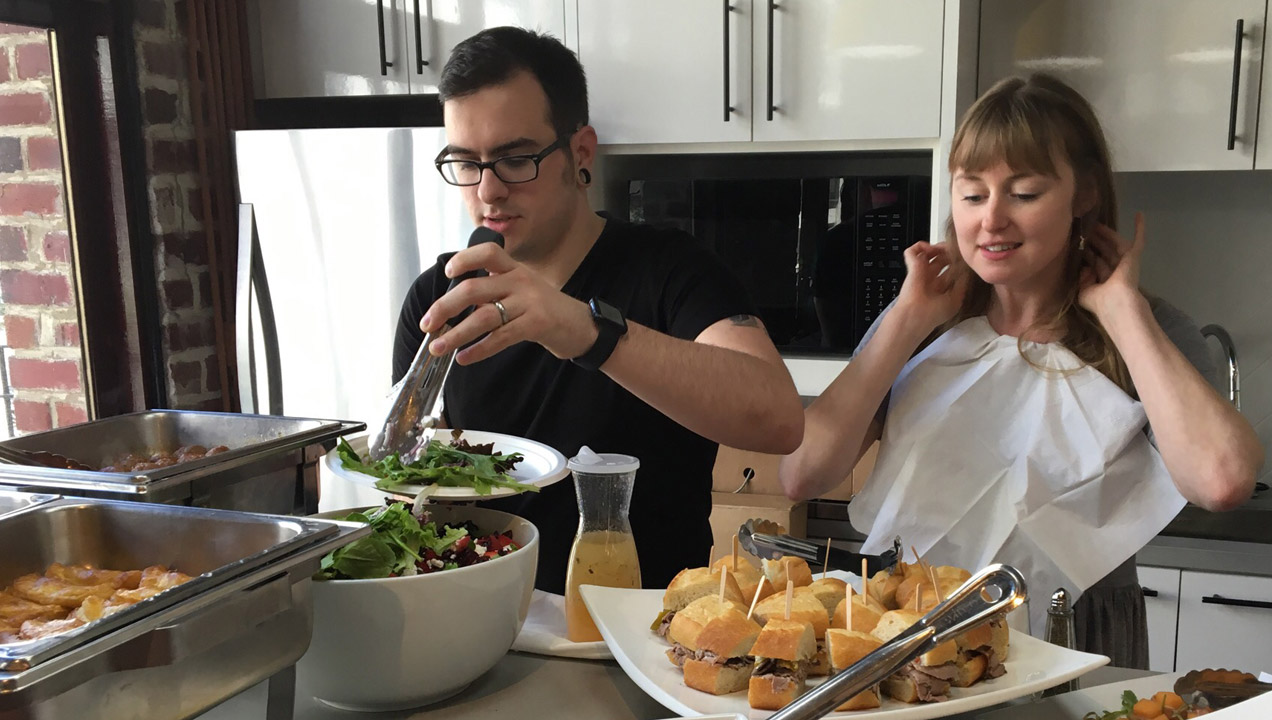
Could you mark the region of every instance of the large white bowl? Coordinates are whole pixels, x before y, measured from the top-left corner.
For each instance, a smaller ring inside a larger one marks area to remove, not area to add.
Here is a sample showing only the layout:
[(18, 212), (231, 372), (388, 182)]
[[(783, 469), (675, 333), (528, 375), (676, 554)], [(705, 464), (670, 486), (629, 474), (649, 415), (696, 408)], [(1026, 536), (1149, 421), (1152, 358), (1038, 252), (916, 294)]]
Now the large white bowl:
[[(508, 530), (521, 549), (477, 565), (424, 575), (386, 579), (317, 581), (313, 583), (313, 633), (310, 648), (297, 664), (297, 691), (343, 709), (366, 711), (398, 710), (431, 704), (457, 694), (493, 666), (508, 652), (526, 617), (533, 592), (540, 536), (532, 523), (507, 513), (477, 507), (440, 505), (430, 509), (434, 522), (473, 521), (483, 535)], [(353, 509), (322, 514), (327, 517), (343, 517)]]

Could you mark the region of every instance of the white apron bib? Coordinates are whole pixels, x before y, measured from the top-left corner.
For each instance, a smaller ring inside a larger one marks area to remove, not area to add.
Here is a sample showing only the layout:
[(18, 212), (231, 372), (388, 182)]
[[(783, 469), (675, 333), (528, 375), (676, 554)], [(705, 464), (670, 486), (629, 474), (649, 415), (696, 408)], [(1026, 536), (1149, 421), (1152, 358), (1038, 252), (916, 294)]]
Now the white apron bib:
[(994, 562), (1012, 565), (1023, 573), (1028, 583), (1031, 633), (1042, 636), (1049, 596), (1064, 586), (1074, 599), (1138, 551), (1173, 519), (1186, 502), (1171, 480), (1162, 459), (1145, 434), (1146, 417), (1141, 404), (1059, 344), (1023, 343), (1036, 368), (1022, 357), (1015, 338), (997, 334), (983, 316), (964, 321), (910, 360), (894, 384), (876, 465), (864, 488), (848, 506), (853, 527), (869, 535), (862, 552), (877, 554), (889, 548), (898, 534), (907, 549), (914, 546), (927, 562), (965, 567), (974, 572)]

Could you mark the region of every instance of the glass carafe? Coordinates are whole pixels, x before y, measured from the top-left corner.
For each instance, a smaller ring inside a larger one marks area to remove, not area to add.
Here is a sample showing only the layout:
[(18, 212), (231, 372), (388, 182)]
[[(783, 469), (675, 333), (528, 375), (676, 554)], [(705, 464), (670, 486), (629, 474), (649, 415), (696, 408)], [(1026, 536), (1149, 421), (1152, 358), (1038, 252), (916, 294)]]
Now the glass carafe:
[(639, 459), (628, 455), (595, 453), (585, 446), (568, 463), (574, 479), (580, 515), (580, 523), (568, 561), (565, 600), (568, 639), (575, 642), (598, 641), (602, 639), (579, 594), (579, 585), (595, 585), (624, 588), (641, 588), (641, 578), (637, 552), (628, 517), (631, 497)]

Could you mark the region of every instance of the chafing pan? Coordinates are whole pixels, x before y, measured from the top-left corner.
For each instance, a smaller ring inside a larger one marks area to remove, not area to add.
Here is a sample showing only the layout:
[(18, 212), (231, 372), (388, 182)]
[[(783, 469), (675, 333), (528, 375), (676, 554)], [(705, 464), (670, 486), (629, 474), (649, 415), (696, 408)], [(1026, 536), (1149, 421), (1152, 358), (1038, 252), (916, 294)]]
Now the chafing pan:
[(317, 512), (316, 471), (311, 467), (319, 453), (305, 453), (308, 448), (365, 428), (365, 423), (241, 414), (164, 410), (156, 410), (113, 417), (3, 441), (0, 446), (56, 453), (99, 468), (129, 453), (173, 452), (182, 445), (227, 446), (230, 451), (166, 467), (135, 473), (120, 473), (0, 464), (0, 485), (53, 493), (288, 514)]
[(276, 708), (287, 707), (269, 717), (289, 717), (292, 688), (290, 669), (308, 647), (312, 626), (310, 578), (323, 554), (370, 531), (357, 524), (140, 503), (62, 499), (0, 519), (0, 581), (8, 582), (21, 573), (43, 571), (49, 562), (92, 563), (117, 570), (164, 564), (198, 576), (189, 582), (74, 631), (40, 641), (0, 646), (0, 720), (63, 718), (189, 718), (266, 679), (280, 678)]

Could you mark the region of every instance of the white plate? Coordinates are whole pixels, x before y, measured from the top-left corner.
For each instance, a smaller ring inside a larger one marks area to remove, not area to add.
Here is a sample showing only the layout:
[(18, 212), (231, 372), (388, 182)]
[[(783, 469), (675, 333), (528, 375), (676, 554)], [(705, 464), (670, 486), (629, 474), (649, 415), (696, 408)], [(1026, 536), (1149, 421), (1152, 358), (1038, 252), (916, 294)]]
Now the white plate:
[[(462, 438), (472, 444), (494, 443), (495, 452), (506, 454), (521, 453), (524, 458), (509, 475), (517, 482), (543, 487), (553, 484), (569, 474), (565, 457), (555, 449), (532, 440), (509, 435), (464, 429)], [(480, 495), (470, 488), (460, 487), (441, 487), (430, 497), (452, 500), (461, 499), (470, 500), (489, 499), (519, 494), (516, 489), (495, 487), (489, 495)], [(374, 487), (379, 478), (345, 468), (335, 448), (324, 456), (324, 466), (335, 475), (355, 483)], [(367, 454), (368, 432), (345, 438), (351, 446), (364, 460)], [(415, 495), (427, 486), (414, 484), (402, 484), (383, 491), (404, 495)], [(438, 430), (437, 439), (449, 442), (451, 430)]]
[[(1174, 682), (1184, 673), (1164, 673), (1082, 689), (1051, 698), (1046, 701), (1049, 705), (1047, 714), (1025, 715), (1022, 708), (1015, 708), (1015, 715), (1004, 711), (989, 716), (984, 720), (1014, 720), (1021, 717), (1038, 718), (1042, 720), (1081, 720), (1089, 712), (1103, 713), (1122, 707), (1122, 693), (1128, 690), (1134, 692), (1138, 698), (1150, 698), (1157, 692), (1173, 691)], [(1209, 720), (1265, 720), (1272, 716), (1272, 692), (1202, 716)]]
[(604, 641), (584, 642), (573, 642), (568, 639), (565, 615), (564, 596), (534, 589), (527, 617), (511, 649), (516, 651), (567, 658), (602, 660), (613, 659), (613, 655)]
[[(665, 656), (666, 644), (649, 630), (649, 624), (662, 609), (662, 590), (629, 590), (583, 585), (581, 594), (592, 616), (619, 664), (634, 682), (655, 700), (671, 710), (686, 716), (737, 713), (752, 719), (767, 718), (772, 712), (750, 709), (745, 692), (715, 696), (688, 688), (683, 683), (682, 674)], [(976, 684), (970, 688), (953, 688), (949, 702), (911, 705), (885, 698), (879, 710), (834, 713), (829, 716), (847, 718), (878, 717), (890, 720), (925, 720), (983, 708), (1028, 695), (1085, 673), (1108, 663), (1108, 657), (1067, 650), (1024, 634), (1013, 632), (1005, 676)], [(856, 576), (833, 571), (829, 576), (847, 580)], [(813, 678), (808, 684), (815, 687), (823, 678)]]

